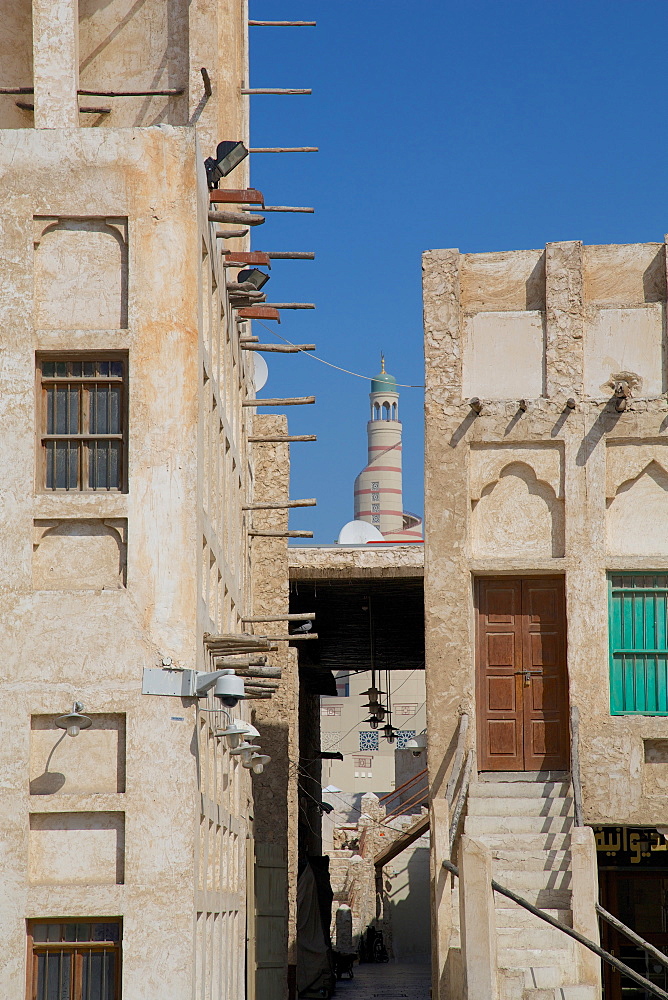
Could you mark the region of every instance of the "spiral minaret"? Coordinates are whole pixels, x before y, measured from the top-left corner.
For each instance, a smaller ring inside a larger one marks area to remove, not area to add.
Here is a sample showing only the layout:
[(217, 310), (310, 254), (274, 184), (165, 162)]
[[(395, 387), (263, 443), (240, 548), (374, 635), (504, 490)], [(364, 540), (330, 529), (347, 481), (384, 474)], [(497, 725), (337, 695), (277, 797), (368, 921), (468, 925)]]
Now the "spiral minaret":
[(399, 419), (399, 396), (396, 379), (385, 371), (384, 359), (381, 355), (381, 372), (371, 381), (370, 404), (370, 419), (367, 424), (368, 446), (368, 464), (356, 478), (354, 492), (354, 516), (356, 520), (364, 520), (375, 526), (388, 541), (418, 541), (422, 539), (422, 519), (403, 510), (402, 479), (402, 425)]

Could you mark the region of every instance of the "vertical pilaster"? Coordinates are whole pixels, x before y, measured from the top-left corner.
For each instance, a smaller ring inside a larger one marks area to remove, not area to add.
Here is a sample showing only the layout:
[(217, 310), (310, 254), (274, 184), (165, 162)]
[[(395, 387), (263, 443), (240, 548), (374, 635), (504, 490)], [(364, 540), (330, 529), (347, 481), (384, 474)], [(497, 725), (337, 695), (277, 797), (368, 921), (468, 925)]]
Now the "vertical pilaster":
[(491, 885), (492, 877), (491, 851), (481, 843), (467, 836), (461, 836), (459, 856), (461, 931), (466, 973), (468, 1000), (498, 1000), (496, 932), (494, 898)]
[(56, 128), (79, 127), (78, 98), (78, 0), (32, 0), (35, 128)]
[(446, 798), (437, 798), (430, 802), (431, 877), (432, 921), (432, 994), (435, 1000), (446, 1000), (448, 994), (447, 965), (452, 933), (452, 876), (443, 868), (442, 861), (450, 858), (449, 839), (449, 810)]
[[(596, 910), (596, 903), (598, 899), (598, 874), (595, 842), (592, 827), (575, 827), (571, 836), (572, 870), (572, 894), (573, 928), (595, 943), (600, 944), (598, 916)], [(576, 945), (579, 976), (580, 983), (595, 987), (599, 996), (602, 987), (601, 980), (601, 961), (593, 952), (581, 945)]]
[(435, 402), (442, 402), (449, 398), (460, 398), (462, 381), (462, 355), (460, 331), (460, 252), (456, 249), (427, 251), (423, 256), (423, 311), (425, 335), (426, 379), (426, 399)]
[(546, 244), (546, 392), (548, 397), (580, 397), (583, 390), (583, 371), (584, 361), (583, 338), (584, 313), (583, 300), (583, 250), (581, 241)]

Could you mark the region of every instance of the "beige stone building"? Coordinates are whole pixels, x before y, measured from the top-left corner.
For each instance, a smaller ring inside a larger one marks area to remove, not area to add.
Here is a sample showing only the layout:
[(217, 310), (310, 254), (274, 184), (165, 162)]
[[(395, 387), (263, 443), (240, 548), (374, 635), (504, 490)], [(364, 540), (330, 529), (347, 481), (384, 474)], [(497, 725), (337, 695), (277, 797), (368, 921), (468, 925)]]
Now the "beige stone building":
[[(666, 948), (668, 726), (667, 677), (668, 446), (666, 442), (666, 247), (661, 243), (588, 247), (574, 242), (548, 244), (544, 250), (473, 254), (438, 249), (423, 255), (426, 377), (426, 513), (425, 590), (429, 763), (433, 800), (434, 985), (440, 998), (600, 997), (599, 960), (566, 936), (489, 890), (489, 876), (597, 940), (596, 899), (658, 948)], [(664, 990), (667, 971), (603, 922), (603, 944)], [(641, 986), (605, 967), (605, 1000), (645, 996)], [(459, 864), (460, 878), (454, 885), (440, 862), (451, 854)]]
[[(275, 678), (284, 667), (278, 698), (288, 712), (295, 683), (285, 623), (252, 623), (288, 611), (285, 512), (251, 512), (252, 502), (287, 501), (288, 460), (284, 419), (255, 416), (253, 355), (243, 348), (245, 328), (229, 298), (221, 248), (245, 249), (247, 242), (211, 220), (204, 160), (221, 140), (248, 142), (247, 5), (239, 0), (117, 2), (18, 0), (0, 5), (0, 170), (2, 178), (0, 994), (4, 1000), (184, 1000), (184, 998), (282, 997), (287, 989), (287, 839), (289, 734), (283, 720), (271, 729), (270, 693), (280, 687), (247, 663), (273, 647)], [(250, 772), (218, 733), (234, 717), (253, 720), (275, 756), (276, 806), (284, 836), (269, 835), (261, 810), (255, 810)], [(226, 709), (212, 691), (198, 699), (191, 696), (197, 674), (234, 664), (245, 677), (247, 700)], [(72, 739), (55, 725), (79, 700), (91, 724)], [(254, 901), (274, 887), (272, 917), (254, 919)], [(221, 184), (244, 191), (249, 183), (247, 159)], [(272, 574), (260, 573), (263, 561), (271, 560)]]

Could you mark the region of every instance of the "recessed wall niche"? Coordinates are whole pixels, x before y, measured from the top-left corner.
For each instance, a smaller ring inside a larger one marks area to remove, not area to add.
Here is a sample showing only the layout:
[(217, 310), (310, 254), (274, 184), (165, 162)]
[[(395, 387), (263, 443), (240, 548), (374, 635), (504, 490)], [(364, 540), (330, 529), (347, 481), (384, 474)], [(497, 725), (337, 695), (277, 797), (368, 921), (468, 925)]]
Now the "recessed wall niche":
[(562, 453), (559, 444), (540, 447), (527, 445), (472, 447), (470, 459), (471, 538), (473, 555), (496, 558), (528, 556), (554, 558), (564, 556), (564, 523)]
[(88, 713), (93, 725), (75, 738), (63, 737), (64, 731), (55, 726), (56, 714), (34, 715), (31, 719), (30, 750), (30, 795), (40, 795), (110, 793), (121, 793), (125, 791), (126, 746), (126, 722), (124, 714)]
[(83, 884), (87, 885), (120, 884), (124, 883), (125, 817), (123, 812), (99, 812), (31, 813), (29, 841), (29, 881), (33, 884)]
[(608, 441), (606, 452), (606, 544), (609, 554), (620, 556), (640, 556), (664, 558), (668, 555), (668, 442), (659, 439), (654, 441)]
[(34, 217), (34, 325), (39, 330), (107, 330), (127, 327), (127, 285), (128, 279), (127, 220), (108, 218), (70, 218)]
[(34, 522), (33, 547), (33, 589), (38, 590), (87, 590), (120, 589), (125, 587), (127, 520), (123, 518), (103, 519), (85, 519), (63, 518), (59, 519), (39, 519)]

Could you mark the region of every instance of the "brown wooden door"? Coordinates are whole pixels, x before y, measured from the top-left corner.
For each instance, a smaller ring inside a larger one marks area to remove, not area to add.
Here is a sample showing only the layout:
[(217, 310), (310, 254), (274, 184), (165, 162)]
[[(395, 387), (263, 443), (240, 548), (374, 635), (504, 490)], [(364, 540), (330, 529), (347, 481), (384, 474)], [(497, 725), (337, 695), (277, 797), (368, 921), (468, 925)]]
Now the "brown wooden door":
[(479, 724), (479, 770), (563, 770), (569, 767), (569, 739), (564, 588), (562, 578), (497, 578), (478, 580), (477, 709)]

